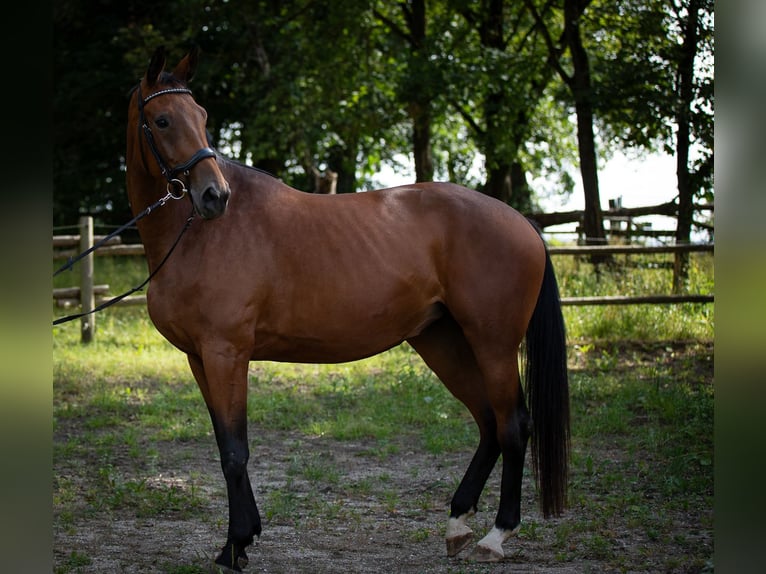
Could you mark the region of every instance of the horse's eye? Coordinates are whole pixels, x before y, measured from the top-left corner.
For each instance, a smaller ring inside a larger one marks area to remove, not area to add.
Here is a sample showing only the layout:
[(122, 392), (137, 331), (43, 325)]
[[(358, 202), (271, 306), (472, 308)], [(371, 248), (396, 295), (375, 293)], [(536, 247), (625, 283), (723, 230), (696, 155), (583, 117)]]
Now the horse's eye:
[(155, 122), (156, 126), (161, 129), (165, 129), (165, 128), (169, 127), (169, 121), (164, 117), (159, 117)]

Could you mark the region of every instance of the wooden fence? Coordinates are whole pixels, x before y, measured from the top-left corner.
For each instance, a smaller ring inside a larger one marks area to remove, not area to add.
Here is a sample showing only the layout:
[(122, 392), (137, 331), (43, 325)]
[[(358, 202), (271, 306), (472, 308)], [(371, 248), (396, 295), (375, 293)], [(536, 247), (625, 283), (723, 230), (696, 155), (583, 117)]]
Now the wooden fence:
[[(115, 238), (77, 263), (81, 266), (80, 281), (82, 286), (53, 289), (53, 300), (61, 308), (78, 308), (85, 312), (92, 310), (97, 303), (110, 298), (109, 285), (97, 285), (93, 283), (94, 256), (144, 256), (144, 248), (141, 244), (122, 245), (119, 238)], [(580, 246), (549, 247), (550, 256), (622, 255), (705, 252), (714, 253), (714, 244), (682, 244), (659, 246), (623, 245)], [(698, 303), (714, 303), (714, 296), (705, 294), (655, 294), (642, 296), (561, 297), (561, 304), (566, 306), (620, 305)], [(53, 236), (54, 260), (66, 260), (86, 250), (103, 237), (94, 236), (92, 217), (83, 217), (80, 221), (80, 235)], [(81, 319), (82, 342), (91, 341), (95, 330), (95, 313)], [(120, 300), (115, 306), (146, 305), (146, 295), (133, 295)]]

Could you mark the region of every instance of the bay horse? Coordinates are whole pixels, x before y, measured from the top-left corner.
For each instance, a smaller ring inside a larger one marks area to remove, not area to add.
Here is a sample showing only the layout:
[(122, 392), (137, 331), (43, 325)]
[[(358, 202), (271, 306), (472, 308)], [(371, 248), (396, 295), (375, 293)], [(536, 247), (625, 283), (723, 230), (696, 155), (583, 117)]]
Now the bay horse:
[[(249, 361), (258, 360), (338, 364), (371, 356), (407, 341), (455, 397), (467, 407), (479, 428), (478, 447), (451, 501), (446, 530), (446, 554), (453, 557), (471, 545), (473, 534), (466, 521), (474, 512), (489, 475), (502, 454), (501, 497), (493, 528), (477, 544), (468, 558), (493, 562), (504, 558), (503, 543), (519, 531), (522, 477), (526, 450), (531, 437), (532, 463), (544, 517), (561, 514), (566, 503), (569, 442), (569, 404), (564, 323), (552, 263), (538, 231), (515, 209), (482, 193), (449, 183), (421, 183), (360, 193), (327, 195), (302, 192), (265, 173), (225, 157), (208, 146), (205, 110), (195, 102), (187, 85), (197, 67), (198, 50), (189, 51), (171, 72), (165, 70), (166, 52), (158, 48), (130, 98), (127, 135), (127, 190), (134, 215), (167, 193), (178, 199), (188, 195), (192, 201), (170, 201), (137, 223), (152, 278), (147, 294), (148, 313), (157, 330), (186, 356), (211, 417), (227, 489), (229, 518), (226, 542), (214, 563), (223, 570), (240, 572), (247, 562), (246, 548), (261, 534), (261, 520), (248, 474), (247, 403)], [(520, 383), (519, 352), (524, 341), (525, 389)]]

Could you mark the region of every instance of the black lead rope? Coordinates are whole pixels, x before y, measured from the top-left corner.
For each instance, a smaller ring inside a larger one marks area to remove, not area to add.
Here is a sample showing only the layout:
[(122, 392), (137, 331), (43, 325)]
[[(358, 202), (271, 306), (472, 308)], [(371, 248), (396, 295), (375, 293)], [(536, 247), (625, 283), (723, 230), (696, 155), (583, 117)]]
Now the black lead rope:
[[(53, 321), (54, 326), (60, 324), (98, 312), (120, 301), (130, 295), (144, 288), (163, 266), (179, 243), (181, 238), (185, 232), (190, 226), (194, 217), (194, 212), (192, 208), (192, 213), (187, 219), (179, 234), (169, 250), (160, 263), (141, 284), (122, 294), (100, 304), (90, 311), (66, 316)], [(159, 202), (149, 208), (143, 215), (147, 214), (159, 204)], [(163, 198), (166, 202), (168, 198)]]
[(185, 190), (182, 191), (180, 196), (173, 195), (169, 189), (167, 195), (148, 207), (142, 212), (130, 221), (108, 235), (88, 249), (75, 257), (69, 257), (67, 263), (54, 272), (53, 277), (55, 277), (62, 272), (71, 269), (73, 265), (97, 249), (101, 247), (108, 241), (133, 225), (138, 221), (166, 203), (169, 199), (181, 199), (185, 193)]

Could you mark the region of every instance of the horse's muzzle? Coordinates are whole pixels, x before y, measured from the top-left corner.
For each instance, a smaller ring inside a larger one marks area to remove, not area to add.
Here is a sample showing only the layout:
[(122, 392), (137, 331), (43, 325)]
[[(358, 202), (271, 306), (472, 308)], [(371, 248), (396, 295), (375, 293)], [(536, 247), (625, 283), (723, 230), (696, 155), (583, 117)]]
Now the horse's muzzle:
[(226, 209), (230, 195), (230, 190), (228, 186), (220, 187), (217, 185), (210, 185), (200, 194), (199, 202), (195, 202), (195, 208), (198, 214), (205, 219), (214, 219), (222, 215)]

